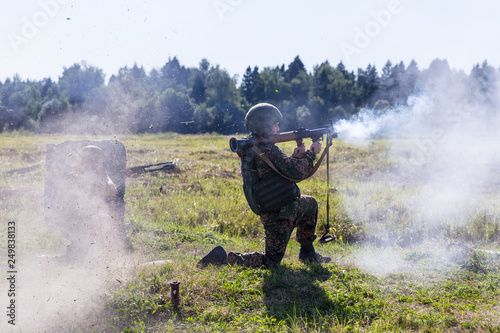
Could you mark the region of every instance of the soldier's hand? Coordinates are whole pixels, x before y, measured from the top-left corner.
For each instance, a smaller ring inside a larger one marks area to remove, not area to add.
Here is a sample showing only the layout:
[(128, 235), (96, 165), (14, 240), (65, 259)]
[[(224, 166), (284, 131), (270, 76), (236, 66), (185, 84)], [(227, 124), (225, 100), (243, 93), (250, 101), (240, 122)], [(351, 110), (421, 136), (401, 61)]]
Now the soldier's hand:
[(292, 155), (292, 156), (296, 158), (300, 158), (304, 155), (305, 151), (305, 146), (303, 143), (302, 145), (295, 147), (294, 151)]
[(317, 139), (319, 140), (315, 141), (310, 145), (309, 150), (313, 151), (314, 153), (318, 154), (320, 153), (322, 148), (321, 145), (321, 139)]

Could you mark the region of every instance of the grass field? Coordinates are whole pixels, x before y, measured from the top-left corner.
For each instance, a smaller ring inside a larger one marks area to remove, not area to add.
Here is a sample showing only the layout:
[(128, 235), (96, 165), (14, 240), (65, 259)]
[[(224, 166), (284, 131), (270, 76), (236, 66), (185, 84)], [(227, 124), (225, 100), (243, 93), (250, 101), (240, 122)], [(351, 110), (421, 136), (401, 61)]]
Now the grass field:
[[(282, 266), (271, 269), (250, 269), (230, 266), (198, 268), (196, 262), (216, 245), (222, 245), (229, 251), (250, 252), (263, 250), (263, 231), (258, 218), (248, 208), (242, 191), (238, 157), (228, 147), (228, 137), (217, 135), (182, 136), (175, 134), (149, 135), (129, 135), (118, 138), (127, 148), (127, 167), (173, 161), (176, 167), (172, 170), (127, 177), (125, 220), (133, 253), (115, 255), (122, 261), (105, 272), (93, 272), (56, 265), (42, 266), (37, 264), (36, 256), (42, 254), (62, 254), (67, 242), (58, 231), (46, 226), (43, 214), (44, 167), (47, 143), (61, 142), (70, 138), (55, 136), (37, 136), (26, 133), (2, 133), (0, 137), (1, 252), (6, 258), (7, 221), (15, 221), (18, 227), (16, 255), (23, 264), (19, 269), (20, 285), (35, 285), (44, 290), (24, 297), (19, 305), (19, 326), (11, 327), (3, 317), (1, 325), (15, 332), (42, 331), (122, 332), (406, 332), (418, 331), (439, 332), (500, 332), (500, 218), (498, 185), (485, 189), (472, 200), (476, 204), (445, 212), (427, 207), (422, 197), (425, 187), (416, 176), (410, 178), (393, 151), (393, 142), (379, 140), (357, 145), (336, 141), (331, 149), (330, 189), (326, 188), (326, 169), (324, 164), (314, 177), (300, 184), (302, 193), (316, 197), (320, 206), (318, 234), (326, 224), (326, 191), (330, 192), (330, 224), (338, 242), (315, 246), (319, 252), (334, 258), (329, 265), (304, 265), (298, 261), (299, 246), (294, 240), (290, 242)], [(180, 280), (180, 306), (174, 308), (170, 302), (170, 281)], [(293, 143), (279, 144), (285, 152), (292, 153)], [(170, 260), (157, 265), (141, 265), (158, 260)], [(41, 315), (41, 309), (55, 303), (54, 312), (49, 308)], [(1, 291), (2, 306), (8, 301)]]

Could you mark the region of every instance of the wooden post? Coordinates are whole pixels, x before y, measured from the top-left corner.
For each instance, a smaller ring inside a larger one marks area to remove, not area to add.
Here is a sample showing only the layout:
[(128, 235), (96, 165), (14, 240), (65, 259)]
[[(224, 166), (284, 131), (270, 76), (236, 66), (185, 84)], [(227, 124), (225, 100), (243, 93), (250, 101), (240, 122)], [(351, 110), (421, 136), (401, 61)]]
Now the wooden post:
[(174, 307), (178, 307), (180, 303), (180, 299), (179, 290), (180, 281), (177, 280), (175, 281), (170, 282), (171, 292), (171, 303)]

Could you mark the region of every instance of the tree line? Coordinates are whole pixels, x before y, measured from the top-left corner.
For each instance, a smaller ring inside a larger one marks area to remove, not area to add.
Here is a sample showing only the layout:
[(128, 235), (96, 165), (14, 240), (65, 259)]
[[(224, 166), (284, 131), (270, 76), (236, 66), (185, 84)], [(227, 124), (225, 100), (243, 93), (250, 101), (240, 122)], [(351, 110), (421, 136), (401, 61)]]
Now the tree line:
[(274, 104), (283, 112), (284, 119), (280, 129), (289, 130), (298, 125), (302, 127), (318, 127), (339, 119), (348, 118), (356, 114), (363, 108), (373, 108), (382, 111), (393, 106), (407, 105), (409, 96), (428, 90), (432, 93), (433, 87), (452, 82), (461, 82), (467, 89), (467, 99), (479, 99), (495, 104), (496, 84), (499, 71), (485, 62), (473, 66), (470, 74), (450, 69), (447, 60), (435, 59), (426, 70), (420, 70), (416, 62), (412, 60), (407, 66), (402, 62), (395, 64), (388, 61), (379, 73), (374, 65), (368, 65), (366, 69), (348, 71), (342, 62), (332, 65), (327, 61), (315, 66), (311, 72), (307, 71), (298, 55), (289, 65), (262, 68), (248, 66), (241, 79), (232, 76), (218, 65), (211, 65), (206, 59), (202, 60), (197, 68), (188, 68), (182, 65), (176, 57), (170, 59), (163, 67), (146, 72), (142, 66), (123, 67), (106, 82), (105, 75), (102, 70), (84, 62), (65, 68), (57, 81), (47, 78), (40, 80), (22, 80), (17, 74), (0, 83), (0, 130), (6, 131), (23, 129), (40, 133), (55, 132), (119, 132), (132, 133), (159, 132), (196, 133), (215, 132), (223, 134), (244, 133), (243, 122), (247, 110), (256, 103), (267, 102)]

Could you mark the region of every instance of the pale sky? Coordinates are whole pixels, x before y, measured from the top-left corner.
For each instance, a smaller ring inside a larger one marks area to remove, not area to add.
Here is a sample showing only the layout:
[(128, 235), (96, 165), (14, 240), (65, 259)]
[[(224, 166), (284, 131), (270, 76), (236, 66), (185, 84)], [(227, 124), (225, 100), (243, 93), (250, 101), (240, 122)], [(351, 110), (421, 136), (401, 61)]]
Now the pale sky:
[(0, 15), (0, 81), (19, 73), (20, 78), (38, 80), (48, 76), (57, 80), (65, 67), (84, 61), (103, 70), (107, 78), (117, 73), (119, 68), (136, 63), (148, 70), (161, 68), (169, 58), (176, 56), (185, 67), (197, 67), (201, 59), (205, 58), (212, 64), (218, 64), (232, 75), (242, 76), (248, 66), (273, 67), (283, 64), (288, 65), (298, 54), (309, 71), (327, 59), (334, 66), (342, 60), (349, 71), (375, 64), (379, 73), (388, 59), (393, 63), (402, 61), (407, 65), (414, 58), (421, 69), (426, 69), (434, 58), (446, 58), (452, 68), (469, 73), (473, 65), (486, 60), (497, 69), (500, 65), (500, 44), (497, 39), (500, 28), (500, 0), (459, 1), (455, 0), (331, 0), (304, 1), (300, 0), (175, 0), (22, 0), (4, 2)]

